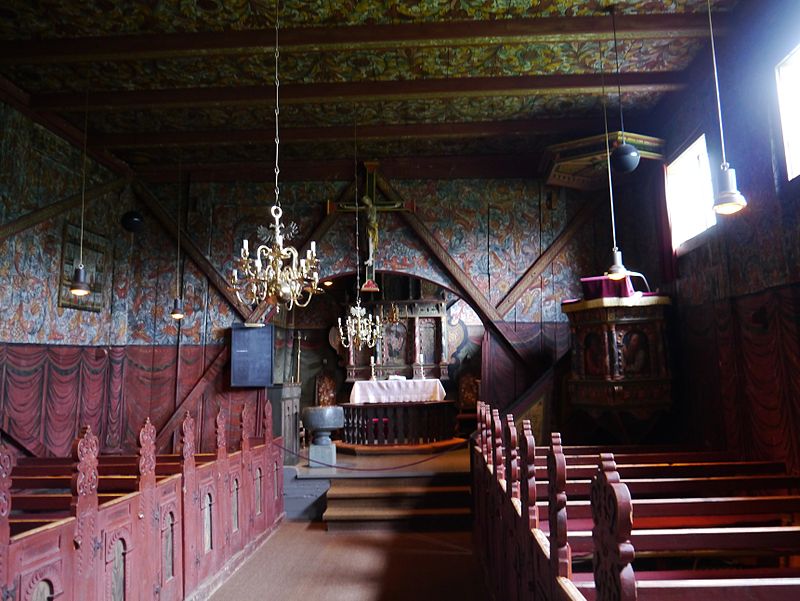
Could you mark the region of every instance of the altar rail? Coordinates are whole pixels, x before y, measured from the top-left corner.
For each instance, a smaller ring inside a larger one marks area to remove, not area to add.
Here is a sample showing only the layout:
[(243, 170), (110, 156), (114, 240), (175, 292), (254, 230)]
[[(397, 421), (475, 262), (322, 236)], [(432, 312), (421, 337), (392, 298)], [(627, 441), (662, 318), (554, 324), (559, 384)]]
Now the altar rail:
[(251, 410), (244, 409), (239, 451), (228, 454), (226, 437), (227, 419), (222, 411), (217, 418), (217, 454), (195, 454), (195, 422), (187, 412), (182, 424), (182, 450), (180, 455), (155, 455), (156, 430), (148, 419), (139, 434), (139, 455), (99, 456), (99, 440), (87, 425), (73, 444), (72, 461), (59, 458), (21, 458), (16, 468), (14, 457), (5, 446), (0, 446), (0, 600), (15, 601), (56, 598), (61, 601), (146, 600), (172, 601), (204, 598), (269, 535), (283, 516), (281, 441), (273, 445), (270, 413), (265, 416), (265, 439), (251, 438), (255, 423)]
[(351, 403), (342, 405), (344, 412), (344, 441), (349, 444), (370, 445), (406, 445), (430, 443), (450, 439), (454, 436), (456, 411), (454, 401), (423, 401), (421, 402), (404, 402), (359, 404)]

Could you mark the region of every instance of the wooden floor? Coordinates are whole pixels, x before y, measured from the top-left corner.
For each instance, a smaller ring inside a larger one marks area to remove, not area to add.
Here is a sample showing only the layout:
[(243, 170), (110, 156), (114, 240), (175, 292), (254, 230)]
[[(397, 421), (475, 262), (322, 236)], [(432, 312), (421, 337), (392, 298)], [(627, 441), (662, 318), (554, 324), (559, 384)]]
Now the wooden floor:
[(287, 522), (283, 524), (258, 551), (211, 597), (212, 601), (423, 601), (432, 600), (486, 601), (489, 597), (482, 579), (482, 572), (474, 555), (470, 532), (449, 532), (405, 533), (374, 531), (329, 533), (318, 523)]

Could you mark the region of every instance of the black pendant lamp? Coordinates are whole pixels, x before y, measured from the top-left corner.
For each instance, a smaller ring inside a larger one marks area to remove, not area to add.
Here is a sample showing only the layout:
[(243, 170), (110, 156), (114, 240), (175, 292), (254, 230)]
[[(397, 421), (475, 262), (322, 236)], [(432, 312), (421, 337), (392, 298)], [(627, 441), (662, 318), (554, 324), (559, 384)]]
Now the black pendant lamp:
[(625, 134), (620, 77), (620, 69), (616, 28), (615, 9), (612, 4), (606, 9), (611, 13), (613, 35), (617, 83), (618, 91), (621, 138), (621, 144), (615, 147), (611, 154), (611, 165), (615, 172), (622, 174), (631, 172), (636, 169), (640, 161), (640, 154), (637, 148), (625, 141)]

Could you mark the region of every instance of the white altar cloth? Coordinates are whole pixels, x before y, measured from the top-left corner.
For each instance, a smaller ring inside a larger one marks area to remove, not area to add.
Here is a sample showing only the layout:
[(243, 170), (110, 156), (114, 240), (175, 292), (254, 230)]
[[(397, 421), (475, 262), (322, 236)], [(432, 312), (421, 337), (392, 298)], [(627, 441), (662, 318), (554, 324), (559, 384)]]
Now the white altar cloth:
[(445, 391), (439, 379), (412, 379), (410, 380), (361, 380), (355, 381), (350, 397), (350, 402), (358, 404), (364, 403), (440, 401), (445, 398)]

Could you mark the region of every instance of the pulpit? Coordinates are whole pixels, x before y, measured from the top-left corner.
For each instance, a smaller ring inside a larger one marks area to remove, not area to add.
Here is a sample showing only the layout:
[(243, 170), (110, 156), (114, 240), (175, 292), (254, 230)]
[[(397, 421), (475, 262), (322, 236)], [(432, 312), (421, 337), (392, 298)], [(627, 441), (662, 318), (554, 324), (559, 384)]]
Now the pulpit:
[[(619, 426), (626, 421), (622, 417), (648, 421), (659, 411), (669, 408), (671, 404), (671, 377), (668, 359), (665, 310), (671, 304), (667, 296), (634, 294), (630, 296), (602, 296), (603, 289), (600, 285), (600, 297), (587, 300), (562, 302), (562, 310), (569, 317), (573, 343), (572, 367), (568, 387), (571, 404), (587, 411), (596, 418), (608, 412)], [(632, 441), (639, 437), (623, 426), (620, 437)]]

